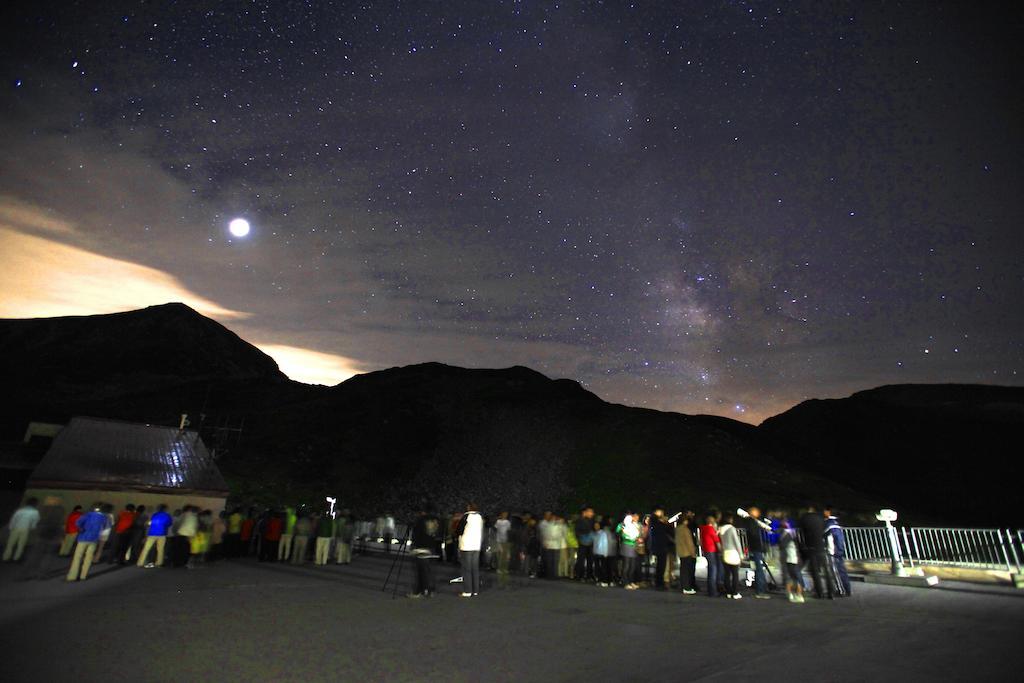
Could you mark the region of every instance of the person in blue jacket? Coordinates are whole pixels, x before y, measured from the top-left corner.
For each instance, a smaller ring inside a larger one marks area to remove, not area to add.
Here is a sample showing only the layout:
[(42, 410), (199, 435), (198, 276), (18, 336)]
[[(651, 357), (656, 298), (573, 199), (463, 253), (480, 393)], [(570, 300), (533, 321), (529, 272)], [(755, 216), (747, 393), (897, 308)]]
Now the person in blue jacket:
[[(156, 513), (150, 518), (147, 529), (147, 536), (143, 547), (137, 559), (137, 566), (148, 568), (159, 567), (163, 566), (166, 541), (168, 530), (173, 526), (173, 518), (167, 511), (167, 505), (160, 504)], [(146, 563), (150, 550), (156, 546), (156, 558), (155, 562)]]
[(101, 512), (102, 503), (95, 503), (90, 511), (77, 520), (76, 525), (78, 530), (77, 541), (71, 565), (66, 580), (70, 582), (86, 579), (92, 564), (101, 533), (110, 526), (110, 521), (107, 515)]
[(827, 552), (838, 586), (841, 590), (839, 594), (843, 597), (848, 597), (851, 593), (850, 581), (845, 564), (846, 549), (845, 544), (845, 536), (837, 518), (833, 513), (832, 506), (826, 506), (823, 512), (825, 519), (825, 533), (824, 538)]

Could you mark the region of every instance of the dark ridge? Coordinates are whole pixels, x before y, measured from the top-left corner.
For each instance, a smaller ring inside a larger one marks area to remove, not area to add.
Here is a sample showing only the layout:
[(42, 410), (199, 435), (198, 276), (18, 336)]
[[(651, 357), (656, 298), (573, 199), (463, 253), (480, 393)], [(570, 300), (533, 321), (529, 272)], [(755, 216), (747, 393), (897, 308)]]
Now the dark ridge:
[[(337, 495), (352, 505), (406, 511), (428, 501), (441, 508), (459, 509), (470, 496), (487, 509), (572, 507), (586, 502), (609, 512), (664, 501), (670, 506), (796, 505), (809, 500), (830, 501), (851, 513), (868, 513), (883, 503), (898, 509), (910, 520), (993, 524), (1014, 517), (1009, 473), (1024, 413), (1024, 388), (955, 385), (884, 386), (840, 400), (808, 401), (756, 427), (722, 417), (681, 415), (606, 403), (571, 380), (549, 378), (529, 368), (468, 369), (431, 362), (358, 375), (334, 387), (310, 386), (287, 380), (272, 359), (219, 324), (178, 303), (119, 314), (32, 320), (0, 320), (0, 365), (13, 406), (0, 420), (3, 438), (17, 439), (29, 420), (64, 421), (75, 414), (175, 425), (183, 412), (221, 454), (220, 465), (238, 499), (319, 503), (325, 495)], [(242, 435), (222, 448), (220, 424), (243, 425)]]
[(759, 428), (778, 455), (796, 467), (838, 479), (870, 495), (882, 497), (892, 508), (903, 504), (935, 520), (944, 520), (948, 523), (1005, 526), (1024, 522), (1018, 505), (1019, 437), (1024, 427), (1024, 387), (946, 384), (928, 385), (887, 385), (856, 393), (846, 399), (810, 400), (764, 422)]
[(58, 382), (74, 383), (80, 379), (88, 383), (98, 376), (114, 377), (138, 373), (159, 377), (218, 377), (236, 379), (286, 379), (273, 359), (220, 324), (179, 303), (170, 303), (130, 312), (101, 315), (27, 319), (0, 319), (0, 368), (15, 377), (29, 375)]

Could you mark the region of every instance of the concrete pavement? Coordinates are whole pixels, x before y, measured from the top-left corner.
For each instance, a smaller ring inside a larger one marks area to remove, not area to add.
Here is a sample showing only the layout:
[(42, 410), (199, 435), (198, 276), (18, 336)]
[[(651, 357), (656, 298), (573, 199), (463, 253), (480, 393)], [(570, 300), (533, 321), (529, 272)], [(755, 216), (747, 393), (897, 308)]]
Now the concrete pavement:
[[(391, 562), (388, 557), (368, 556), (344, 568), (262, 564), (249, 560), (216, 563), (197, 570), (100, 567), (87, 583), (65, 584), (60, 563), (46, 580), (20, 580), (18, 566), (0, 566), (0, 642), (4, 643), (0, 677), (6, 681), (106, 681), (124, 678), (139, 681), (517, 681), (577, 681), (786, 680), (1006, 680), (1024, 670), (1024, 651), (1019, 645), (1024, 619), (1024, 593), (999, 588), (949, 584), (940, 589), (913, 589), (856, 583), (853, 598), (793, 605), (780, 596), (770, 601), (710, 599), (705, 597), (519, 579), (504, 591), (493, 587), (494, 575), (485, 573), (484, 591), (477, 599), (461, 599), (445, 580), (458, 572), (448, 565), (437, 567), (440, 593), (430, 600), (393, 599), (380, 589)], [(403, 594), (413, 569), (408, 563), (403, 570)]]

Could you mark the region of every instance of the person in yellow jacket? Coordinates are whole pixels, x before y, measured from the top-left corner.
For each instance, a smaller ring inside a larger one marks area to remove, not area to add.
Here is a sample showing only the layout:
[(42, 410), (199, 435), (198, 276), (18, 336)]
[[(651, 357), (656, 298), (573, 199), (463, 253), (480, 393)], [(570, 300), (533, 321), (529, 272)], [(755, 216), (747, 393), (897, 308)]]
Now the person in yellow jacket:
[(224, 540), (224, 549), (226, 557), (238, 557), (243, 555), (241, 544), (241, 531), (244, 518), (240, 507), (235, 507), (227, 519), (227, 528)]

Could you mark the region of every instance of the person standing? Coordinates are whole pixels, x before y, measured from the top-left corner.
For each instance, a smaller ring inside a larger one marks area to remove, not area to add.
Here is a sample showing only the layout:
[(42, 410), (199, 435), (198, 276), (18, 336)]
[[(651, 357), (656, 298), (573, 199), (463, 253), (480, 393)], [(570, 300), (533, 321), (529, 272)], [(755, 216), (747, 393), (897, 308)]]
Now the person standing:
[(283, 533), (284, 525), (283, 513), (275, 512), (268, 510), (264, 516), (261, 532), (259, 556), (259, 561), (277, 561), (278, 553), (278, 547)]
[(64, 535), (64, 521), (66, 517), (66, 511), (59, 496), (48, 495), (44, 498), (39, 509), (39, 520), (31, 537), (31, 541), (23, 557), (20, 578), (24, 580), (47, 578), (52, 560), (56, 558)]
[(350, 564), (352, 559), (352, 543), (354, 532), (354, 524), (349, 510), (345, 509), (335, 521), (336, 553), (336, 564)]
[(517, 545), (522, 552), (520, 568), (522, 575), (532, 579), (537, 577), (542, 551), (537, 524), (538, 520), (531, 514), (525, 513), (523, 517), (523, 523), (519, 533), (519, 538)]
[(77, 523), (78, 519), (83, 515), (82, 506), (76, 505), (66, 519), (64, 525), (64, 537), (58, 554), (63, 557), (71, 554), (78, 534)]
[(725, 585), (726, 597), (732, 599), (741, 599), (739, 588), (739, 569), (743, 556), (743, 547), (737, 530), (733, 524), (734, 518), (731, 513), (724, 513), (723, 518), (723, 523), (718, 530), (721, 541), (722, 559), (725, 571)]
[(592, 532), (592, 556), (594, 569), (599, 587), (610, 587), (612, 583), (612, 577), (611, 552), (614, 545), (612, 530), (597, 522), (598, 529)]
[(440, 519), (429, 511), (425, 510), (420, 513), (412, 528), (411, 536), (412, 554), (414, 558), (416, 571), (413, 592), (409, 594), (409, 598), (431, 597), (436, 589), (431, 564), (433, 560), (438, 558), (437, 550), (441, 539), (441, 531), (442, 527)]
[(38, 510), (38, 498), (31, 497), (26, 500), (24, 505), (17, 509), (13, 514), (8, 524), (9, 536), (3, 555), (3, 561), (20, 561), (31, 534), (38, 524), (40, 519), (40, 514)]
[(190, 542), (190, 546), (189, 567), (194, 568), (200, 563), (205, 562), (209, 551), (212, 531), (213, 514), (211, 510), (207, 509), (200, 512), (197, 506), (195, 509), (197, 517), (197, 530)]
[(239, 536), (239, 545), (238, 552), (240, 557), (247, 557), (253, 553), (258, 541), (256, 537), (257, 517), (256, 509), (250, 508), (246, 516), (242, 521)]
[(494, 525), (495, 533), (495, 542), (497, 546), (498, 557), (497, 560), (497, 573), (499, 586), (503, 587), (507, 585), (508, 579), (512, 545), (510, 537), (511, 525), (508, 511), (501, 511)]
[(700, 526), (700, 543), (703, 554), (707, 562), (707, 588), (709, 597), (718, 597), (718, 590), (719, 556), (721, 548), (721, 541), (716, 526), (716, 519), (714, 514), (708, 514), (705, 518), (705, 524)]
[(235, 507), (227, 519), (227, 527), (224, 542), (225, 554), (227, 557), (234, 558), (242, 555), (241, 546), (241, 532), (243, 521), (243, 516), (240, 507)]
[(638, 557), (636, 547), (641, 531), (638, 514), (629, 512), (624, 517), (622, 522), (618, 525), (617, 529), (620, 541), (620, 551), (623, 561), (622, 581), (626, 590), (637, 590), (639, 586), (636, 581)]
[(566, 519), (560, 515), (555, 515), (556, 538), (558, 549), (558, 563), (557, 576), (560, 578), (567, 578), (570, 574), (569, 551), (569, 538), (570, 528), (567, 523)]
[(800, 565), (800, 560), (795, 535), (787, 520), (780, 520), (778, 547), (786, 585), (787, 595), (790, 602), (801, 603), (805, 601), (803, 595), (803, 584)]
[(94, 562), (99, 563), (103, 561), (103, 555), (106, 547), (113, 532), (114, 525), (115, 521), (113, 504), (103, 504), (100, 511), (108, 518), (108, 524), (101, 532), (96, 549), (94, 553)]
[(565, 571), (560, 571), (560, 574), (567, 576), (571, 579), (575, 579), (575, 565), (578, 557), (579, 543), (575, 533), (576, 516), (572, 516), (566, 521), (565, 530), (566, 550), (564, 554), (564, 560), (559, 560), (565, 564)]
[(91, 511), (79, 518), (76, 523), (78, 531), (76, 544), (71, 564), (66, 578), (68, 582), (86, 580), (91, 566), (96, 555), (102, 532), (110, 529), (111, 523), (109, 513), (103, 512), (104, 505), (96, 503)]
[(554, 514), (550, 511), (546, 511), (537, 526), (537, 531), (542, 551), (542, 563), (544, 579), (557, 579), (558, 551), (557, 530), (555, 525)]
[(846, 549), (845, 544), (845, 535), (834, 512), (833, 506), (829, 505), (823, 511), (825, 519), (825, 547), (831, 562), (831, 566), (839, 589), (838, 596), (847, 597), (851, 594), (850, 580), (845, 564)]
[(287, 562), (292, 556), (294, 534), (296, 525), (298, 521), (298, 517), (294, 508), (287, 506), (284, 509), (283, 522), (284, 526), (278, 546), (277, 562)]
[(696, 593), (696, 579), (695, 575), (697, 551), (692, 526), (694, 515), (693, 511), (686, 511), (680, 519), (675, 530), (675, 548), (679, 563), (679, 579), (681, 592), (685, 595), (692, 595)]
[(293, 545), (291, 559), (291, 564), (303, 564), (306, 558), (306, 554), (308, 545), (308, 541), (313, 531), (312, 520), (305, 514), (301, 514), (298, 518), (294, 526)]
[(747, 545), (750, 560), (754, 570), (754, 577), (755, 599), (769, 599), (766, 582), (765, 569), (765, 533), (771, 531), (771, 526), (761, 520), (761, 510), (756, 506), (751, 506), (744, 521)]
[[(150, 517), (147, 529), (147, 535), (143, 546), (138, 556), (136, 563), (138, 567), (150, 568), (163, 566), (166, 540), (168, 532), (172, 525), (174, 520), (168, 512), (166, 504), (160, 504), (154, 514)], [(147, 556), (154, 545), (156, 549), (156, 558), (155, 563), (146, 563)]]
[(134, 504), (129, 503), (125, 507), (117, 516), (114, 526), (112, 544), (113, 548), (112, 555), (109, 560), (109, 563), (123, 565), (126, 563), (126, 557), (130, 550), (131, 538), (131, 530), (136, 513), (136, 508)]
[(585, 506), (581, 509), (579, 520), (578, 518), (574, 525), (575, 536), (579, 544), (575, 566), (575, 579), (581, 581), (595, 580), (595, 576), (593, 555), (594, 513), (593, 507)]
[(476, 509), (476, 503), (470, 502), (459, 524), (458, 530), (460, 559), (463, 575), (463, 591), (460, 597), (467, 597), (478, 596), (480, 589), (480, 552), (483, 538), (484, 524), (483, 518)]
[(610, 586), (618, 584), (620, 580), (619, 569), (619, 538), (616, 532), (615, 523), (613, 517), (609, 515), (601, 518), (600, 524), (603, 531), (606, 535), (608, 544), (608, 553), (606, 558), (607, 570), (607, 579)]
[(181, 515), (176, 517), (172, 546), (172, 565), (176, 567), (189, 566), (192, 552), (192, 542), (199, 530), (199, 525), (197, 509), (190, 505), (186, 505), (182, 510)]
[(222, 510), (217, 515), (212, 516), (210, 536), (210, 549), (209, 556), (211, 560), (216, 560), (227, 556), (227, 544), (226, 540), (227, 520), (227, 512)]
[(131, 561), (137, 561), (146, 537), (146, 533), (150, 516), (147, 514), (145, 505), (140, 505), (136, 507), (136, 512), (131, 529), (131, 538), (129, 546), (129, 557)]
[(654, 579), (655, 589), (661, 591), (666, 590), (665, 577), (666, 562), (673, 531), (666, 519), (663, 506), (655, 506), (650, 522), (648, 537), (648, 548), (655, 561), (655, 574)]
[(320, 566), (325, 566), (329, 559), (331, 547), (331, 543), (335, 532), (335, 521), (329, 512), (324, 512), (320, 517), (317, 523), (316, 528), (315, 565)]
[(828, 599), (833, 599), (833, 591), (831, 583), (826, 578), (826, 566), (827, 562), (824, 543), (825, 529), (825, 523), (824, 516), (813, 506), (808, 506), (807, 510), (800, 518), (799, 522), (816, 598), (821, 599), (827, 595)]

